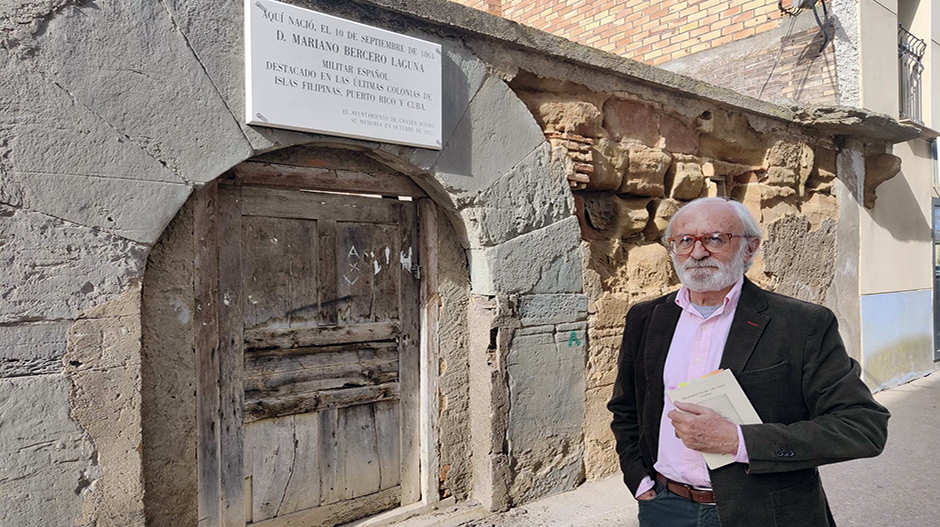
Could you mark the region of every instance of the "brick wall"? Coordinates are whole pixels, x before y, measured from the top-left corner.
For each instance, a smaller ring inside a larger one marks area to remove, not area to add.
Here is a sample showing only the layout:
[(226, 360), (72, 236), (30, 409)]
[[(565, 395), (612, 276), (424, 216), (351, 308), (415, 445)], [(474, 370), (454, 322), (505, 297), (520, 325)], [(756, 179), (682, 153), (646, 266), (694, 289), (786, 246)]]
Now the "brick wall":
[[(452, 0), (580, 43), (680, 73), (752, 96), (781, 103), (795, 102), (822, 105), (838, 103), (833, 43), (819, 54), (822, 35), (815, 23), (807, 30), (805, 24), (786, 40), (785, 35), (793, 20), (778, 10), (777, 0)], [(729, 45), (758, 35), (762, 37), (737, 44), (738, 50), (728, 54)], [(800, 16), (812, 18), (812, 12), (805, 12)], [(789, 8), (793, 0), (784, 0), (784, 5)], [(696, 58), (681, 60), (693, 54)], [(779, 63), (773, 67), (779, 53)]]
[[(717, 56), (707, 52), (682, 67), (667, 65), (668, 69), (751, 96), (785, 104), (791, 102), (819, 105), (838, 105), (838, 99), (834, 48), (830, 43), (821, 54), (819, 49), (824, 37), (816, 26), (809, 29), (793, 33), (780, 51), (780, 40), (773, 40), (771, 47), (751, 49), (741, 53), (727, 53)], [(779, 53), (779, 63), (773, 67)]]
[(639, 0), (454, 0), (459, 3), (500, 15), (511, 20), (587, 45), (637, 60), (656, 65), (776, 28), (781, 17), (776, 0), (665, 0), (661, 1)]

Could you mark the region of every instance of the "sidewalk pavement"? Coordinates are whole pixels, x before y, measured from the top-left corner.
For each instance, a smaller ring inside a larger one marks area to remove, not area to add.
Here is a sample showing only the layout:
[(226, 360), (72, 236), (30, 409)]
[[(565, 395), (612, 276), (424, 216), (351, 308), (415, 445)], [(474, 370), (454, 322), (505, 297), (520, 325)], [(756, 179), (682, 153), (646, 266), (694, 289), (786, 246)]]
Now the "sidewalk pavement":
[[(820, 469), (833, 514), (839, 527), (917, 527), (940, 526), (940, 500), (937, 496), (940, 485), (940, 371), (902, 386), (876, 394), (876, 399), (891, 411), (892, 417), (889, 423), (889, 439), (884, 453), (878, 457), (825, 466)], [(637, 527), (636, 504), (618, 475), (587, 483), (572, 491), (548, 497), (504, 513), (482, 518), (483, 512), (468, 503), (425, 520), (427, 526), (494, 527)], [(401, 527), (423, 527), (425, 523), (404, 522)]]

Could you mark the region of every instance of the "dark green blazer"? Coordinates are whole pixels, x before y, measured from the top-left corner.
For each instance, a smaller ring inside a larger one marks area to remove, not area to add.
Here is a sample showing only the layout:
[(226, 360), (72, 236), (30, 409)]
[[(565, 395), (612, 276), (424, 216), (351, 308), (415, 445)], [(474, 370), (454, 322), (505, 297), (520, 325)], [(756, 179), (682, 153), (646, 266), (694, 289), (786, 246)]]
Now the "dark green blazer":
[[(829, 309), (763, 290), (745, 279), (720, 366), (733, 372), (764, 424), (741, 426), (750, 464), (735, 463), (709, 471), (722, 527), (821, 527), (834, 525), (816, 466), (880, 454), (886, 442), (889, 412), (874, 400), (868, 388), (860, 379), (860, 365), (848, 356), (840, 338), (835, 317)], [(671, 340), (682, 310), (675, 302), (677, 292), (633, 306), (627, 314), (613, 396), (607, 407), (614, 414), (612, 426), (625, 483), (634, 495), (643, 477), (651, 475), (657, 458), (659, 427), (664, 405), (663, 369)]]

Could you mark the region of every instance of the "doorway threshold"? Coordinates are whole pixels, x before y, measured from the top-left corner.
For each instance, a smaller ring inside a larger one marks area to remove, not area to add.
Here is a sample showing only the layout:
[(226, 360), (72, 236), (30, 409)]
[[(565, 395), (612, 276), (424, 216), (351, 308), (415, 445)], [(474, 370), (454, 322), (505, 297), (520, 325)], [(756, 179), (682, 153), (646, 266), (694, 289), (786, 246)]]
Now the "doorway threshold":
[(430, 504), (419, 502), (387, 511), (377, 515), (347, 523), (337, 527), (382, 527), (392, 525), (399, 527), (457, 527), (470, 521), (481, 520), (494, 514), (473, 502), (462, 502), (458, 504), (452, 496), (443, 500)]

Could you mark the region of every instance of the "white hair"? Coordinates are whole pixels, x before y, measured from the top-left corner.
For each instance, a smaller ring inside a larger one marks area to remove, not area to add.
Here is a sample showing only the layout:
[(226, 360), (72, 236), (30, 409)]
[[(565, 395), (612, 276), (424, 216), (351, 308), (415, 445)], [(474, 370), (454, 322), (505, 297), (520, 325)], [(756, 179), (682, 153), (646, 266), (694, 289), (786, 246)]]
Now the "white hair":
[(701, 206), (713, 204), (730, 206), (738, 216), (742, 224), (743, 234), (750, 238), (762, 239), (762, 233), (759, 224), (753, 217), (748, 209), (741, 203), (732, 199), (723, 197), (708, 197), (692, 200), (678, 210), (669, 221), (663, 235), (663, 241), (672, 237), (672, 227), (677, 218), (683, 214)]
[[(737, 215), (742, 225), (744, 235), (751, 239), (755, 238), (761, 241), (762, 237), (762, 233), (759, 225), (750, 212), (742, 203), (725, 197), (707, 197), (693, 200), (689, 202), (678, 210), (669, 221), (664, 231), (662, 238), (663, 242), (667, 244), (666, 240), (673, 236), (672, 228), (674, 223), (679, 216), (702, 206), (709, 205), (722, 205), (730, 207)], [(753, 257), (747, 263), (745, 267), (745, 271), (750, 268), (753, 261)]]

